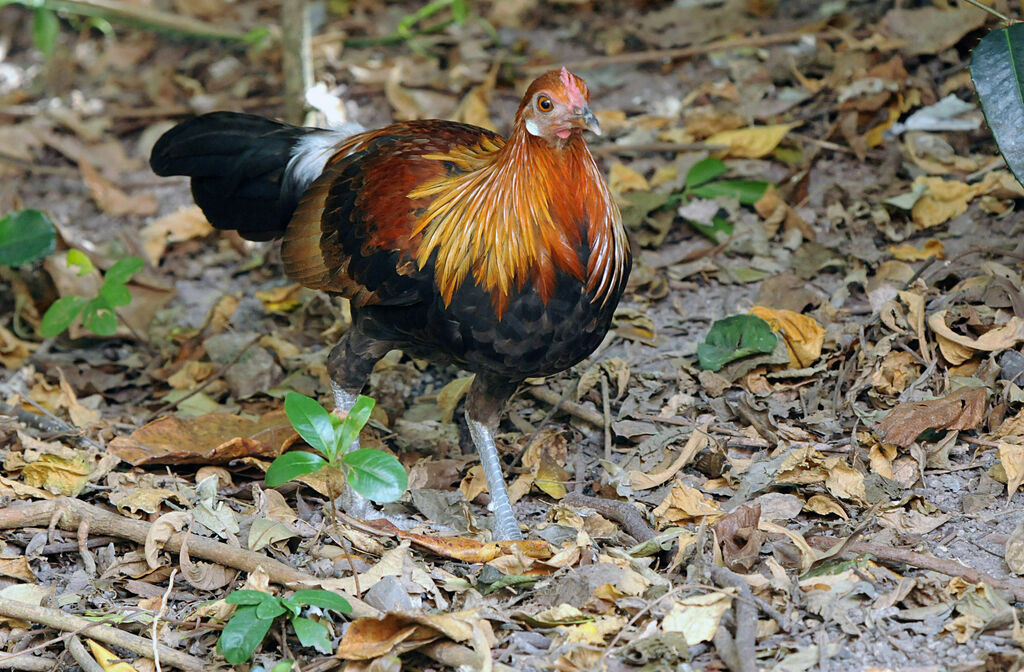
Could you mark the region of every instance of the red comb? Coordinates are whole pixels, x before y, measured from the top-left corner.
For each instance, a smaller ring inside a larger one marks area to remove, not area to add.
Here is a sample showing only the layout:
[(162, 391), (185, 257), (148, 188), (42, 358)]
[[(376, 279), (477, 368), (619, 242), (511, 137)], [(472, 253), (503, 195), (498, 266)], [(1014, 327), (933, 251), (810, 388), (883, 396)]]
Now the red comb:
[(570, 104), (575, 107), (586, 107), (586, 101), (576, 81), (576, 77), (563, 66), (560, 73), (560, 79), (566, 91)]

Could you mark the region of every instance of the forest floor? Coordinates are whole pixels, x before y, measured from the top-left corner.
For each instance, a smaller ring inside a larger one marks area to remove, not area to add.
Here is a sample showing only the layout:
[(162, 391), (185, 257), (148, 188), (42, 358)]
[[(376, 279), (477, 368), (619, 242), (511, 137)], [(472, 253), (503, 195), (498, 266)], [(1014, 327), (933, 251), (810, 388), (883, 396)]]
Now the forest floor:
[[(256, 45), (134, 25), (62, 15), (50, 55), (32, 45), (33, 13), (18, 4), (0, 8), (0, 216), (26, 207), (43, 210), (58, 228), (57, 250), (41, 263), (0, 271), (0, 498), (0, 668), (85, 670), (79, 636), (96, 639), (140, 670), (150, 670), (154, 636), (166, 669), (227, 669), (214, 644), (232, 609), (223, 598), (240, 587), (286, 595), (299, 586), (343, 591), (355, 607), (351, 616), (310, 608), (332, 642), (327, 654), (301, 645), (290, 626), (274, 627), (251, 661), (266, 670), (289, 658), (298, 670), (534, 669), (1003, 671), (1021, 668), (1024, 549), (1024, 392), (1024, 295), (1023, 190), (1005, 170), (979, 110), (967, 69), (971, 49), (994, 23), (976, 7), (922, 2), (539, 2), (467, 3), (468, 19), (454, 22), (449, 8), (414, 24), (412, 37), (391, 38), (425, 2), (334, 1), (313, 5), (313, 67), (319, 116), (377, 126), (408, 117), (454, 118), (507, 132), (524, 86), (540, 71), (565, 65), (587, 81), (605, 134), (590, 143), (620, 202), (634, 249), (633, 272), (611, 334), (593, 356), (567, 372), (526, 384), (509, 406), (498, 440), (520, 517), (535, 545), (487, 545), (489, 516), (476, 454), (462, 452), (457, 412), (468, 374), (393, 353), (379, 364), (366, 391), (378, 404), (362, 444), (391, 451), (409, 470), (410, 491), (384, 510), (414, 524), (405, 530), (330, 515), (323, 478), (269, 490), (261, 477), (271, 459), (297, 441), (281, 409), (289, 389), (329, 401), (324, 357), (350, 323), (346, 301), (296, 286), (283, 277), (277, 247), (213, 231), (193, 205), (186, 180), (156, 178), (145, 160), (159, 133), (192, 114), (219, 109), (283, 115), (278, 3), (176, 0), (163, 10), (240, 31), (275, 27)], [(57, 297), (96, 294), (97, 275), (78, 275), (65, 258), (74, 248), (103, 270), (127, 255), (144, 259), (115, 336), (100, 338), (78, 325), (55, 339), (36, 335), (42, 314)], [(782, 335), (775, 348), (703, 371), (697, 351), (716, 321), (754, 309)], [(707, 157), (720, 157), (728, 171), (708, 182), (748, 180), (759, 197), (743, 200), (691, 188)], [(109, 628), (85, 630), (68, 615), (102, 620)]]

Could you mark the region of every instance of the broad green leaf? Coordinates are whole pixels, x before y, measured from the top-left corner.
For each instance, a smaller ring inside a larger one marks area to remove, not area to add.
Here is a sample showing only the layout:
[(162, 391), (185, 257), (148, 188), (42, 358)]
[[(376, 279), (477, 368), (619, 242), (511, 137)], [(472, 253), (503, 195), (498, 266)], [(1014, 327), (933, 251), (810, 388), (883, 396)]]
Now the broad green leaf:
[(291, 613), (291, 617), (297, 617), (301, 613), (302, 605), (297, 601), (292, 598), (278, 598), (277, 601), (285, 610)]
[(340, 427), (340, 438), (337, 444), (341, 450), (347, 449), (353, 442), (368, 421), (376, 401), (368, 396), (359, 395), (355, 403), (346, 415)]
[(321, 653), (328, 654), (332, 652), (331, 642), (328, 638), (328, 632), (326, 627), (316, 621), (302, 617), (296, 617), (291, 620), (292, 624), (300, 643), (304, 646), (314, 648)]
[(244, 605), (256, 605), (268, 600), (276, 600), (276, 597), (265, 592), (254, 590), (245, 589), (238, 590), (228, 594), (225, 598), (225, 602), (229, 604)]
[(82, 313), (82, 320), (83, 326), (99, 336), (110, 336), (116, 333), (118, 324), (118, 319), (113, 307), (101, 295), (89, 301), (84, 307)]
[(272, 620), (281, 615), (285, 614), (289, 610), (281, 602), (281, 600), (276, 598), (265, 600), (255, 605), (257, 617), (264, 620)]
[(337, 451), (338, 439), (329, 414), (320, 404), (310, 397), (294, 392), (289, 392), (285, 399), (285, 409), (287, 417), (295, 430), (308, 444), (329, 458), (333, 458)]
[(1008, 166), (1018, 181), (1024, 183), (1024, 118), (1024, 24), (1016, 23), (1009, 26), (993, 30), (978, 43), (971, 57), (970, 72), (984, 115), (998, 147)]
[(697, 352), (701, 367), (706, 370), (718, 371), (728, 362), (754, 354), (773, 352), (778, 339), (766, 321), (754, 315), (743, 314), (729, 317), (717, 321), (712, 325), (704, 342), (698, 345)]
[(131, 303), (131, 295), (126, 285), (119, 283), (104, 282), (101, 288), (99, 295), (107, 304), (112, 307), (125, 306)]
[(56, 46), (60, 30), (59, 20), (56, 14), (52, 10), (41, 7), (36, 7), (32, 28), (32, 35), (34, 44), (45, 56), (49, 56)]
[(90, 258), (84, 253), (77, 249), (69, 249), (66, 255), (66, 264), (68, 268), (73, 268), (77, 267), (76, 276), (82, 277), (94, 271), (94, 266)]
[(351, 613), (352, 609), (346, 598), (330, 591), (311, 589), (297, 591), (289, 598), (299, 603), (321, 607), (321, 608), (330, 609), (343, 613)]
[(123, 258), (114, 263), (104, 274), (105, 283), (125, 284), (130, 280), (133, 275), (142, 270), (145, 262), (141, 258), (132, 256)]
[(272, 625), (273, 620), (262, 619), (257, 616), (257, 606), (251, 605), (243, 605), (237, 609), (222, 631), (217, 643), (217, 650), (231, 665), (238, 665), (249, 659), (263, 640)]
[(724, 162), (717, 158), (709, 157), (698, 162), (691, 167), (686, 176), (685, 183), (686, 190), (691, 190), (696, 187), (706, 183), (722, 175), (728, 171), (728, 167)]
[(720, 196), (725, 196), (735, 198), (743, 205), (752, 205), (762, 198), (769, 183), (761, 181), (745, 180), (726, 180), (703, 185), (690, 190), (693, 195), (703, 198), (714, 198)]
[(364, 497), (378, 503), (384, 503), (397, 500), (407, 488), (408, 480), (405, 469), (396, 458), (382, 451), (374, 449), (361, 449), (345, 454), (342, 459), (349, 468), (347, 480), (352, 489)]
[(60, 298), (49, 307), (43, 317), (39, 329), (39, 334), (45, 338), (55, 337), (67, 329), (81, 313), (87, 302), (86, 298), (72, 295)]
[(712, 219), (712, 225), (708, 225), (692, 220), (686, 220), (694, 229), (714, 242), (720, 244), (725, 242), (732, 234), (734, 229), (732, 223), (723, 217), (715, 215)]
[(44, 257), (53, 252), (56, 240), (54, 227), (48, 216), (39, 210), (29, 209), (9, 213), (0, 220), (0, 265), (16, 267)]
[(297, 477), (316, 472), (327, 464), (326, 460), (320, 455), (303, 451), (291, 451), (281, 455), (272, 462), (265, 475), (265, 482), (268, 487), (276, 487), (288, 482)]

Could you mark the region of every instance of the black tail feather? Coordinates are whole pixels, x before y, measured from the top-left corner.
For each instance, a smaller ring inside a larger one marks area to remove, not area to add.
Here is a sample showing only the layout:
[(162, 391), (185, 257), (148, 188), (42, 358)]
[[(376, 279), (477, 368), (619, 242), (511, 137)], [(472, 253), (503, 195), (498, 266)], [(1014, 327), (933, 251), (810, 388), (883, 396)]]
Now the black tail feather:
[(193, 197), (210, 222), (218, 229), (237, 230), (242, 237), (251, 240), (270, 240), (283, 234), (301, 195), (287, 189), (285, 172), (294, 147), (300, 138), (316, 129), (296, 127), (253, 115), (227, 112), (215, 112), (190, 119), (166, 132), (155, 144), (149, 161), (153, 171), (160, 176), (184, 175), (191, 176)]

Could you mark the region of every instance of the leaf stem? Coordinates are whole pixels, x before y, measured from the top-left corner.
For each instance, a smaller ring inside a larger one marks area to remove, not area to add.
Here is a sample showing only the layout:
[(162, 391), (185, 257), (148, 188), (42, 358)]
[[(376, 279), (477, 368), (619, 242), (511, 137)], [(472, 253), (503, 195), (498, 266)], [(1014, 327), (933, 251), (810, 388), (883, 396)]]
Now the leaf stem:
[(996, 9), (988, 6), (978, 0), (961, 0), (998, 18), (1007, 26), (1012, 25), (1015, 21)]

